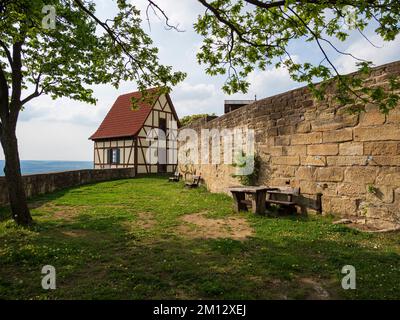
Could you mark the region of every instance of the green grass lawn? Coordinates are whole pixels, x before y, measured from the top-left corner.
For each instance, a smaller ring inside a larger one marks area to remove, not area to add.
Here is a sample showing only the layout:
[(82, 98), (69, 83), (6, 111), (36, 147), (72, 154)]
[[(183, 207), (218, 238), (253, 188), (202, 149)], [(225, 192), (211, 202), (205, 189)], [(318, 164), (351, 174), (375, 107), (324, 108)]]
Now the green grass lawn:
[[(208, 193), (204, 188), (187, 190), (179, 183), (168, 183), (165, 177), (143, 177), (134, 179), (107, 182), (79, 187), (32, 199), (30, 203), (36, 224), (31, 230), (18, 227), (8, 217), (10, 213), (7, 208), (1, 209), (0, 234), (0, 299), (196, 299), (272, 299), (355, 298), (400, 299), (400, 234), (368, 234), (330, 223), (332, 219), (325, 217), (264, 217), (245, 213), (235, 214), (232, 210), (232, 199), (225, 195)], [(57, 270), (57, 290), (46, 291), (41, 288), (41, 267), (50, 264)], [(357, 273), (357, 290), (343, 290), (341, 286), (341, 270), (344, 265), (354, 265)]]

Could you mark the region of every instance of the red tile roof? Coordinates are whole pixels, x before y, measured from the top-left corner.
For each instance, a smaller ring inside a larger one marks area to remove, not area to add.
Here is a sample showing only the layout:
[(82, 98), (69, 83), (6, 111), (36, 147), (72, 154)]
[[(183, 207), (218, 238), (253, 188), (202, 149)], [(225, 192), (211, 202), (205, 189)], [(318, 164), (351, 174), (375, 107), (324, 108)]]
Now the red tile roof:
[(133, 92), (121, 95), (117, 99), (97, 130), (89, 139), (94, 140), (107, 138), (126, 137), (133, 136), (138, 133), (146, 120), (154, 104), (157, 100), (159, 96), (157, 93), (158, 88), (148, 89), (151, 98), (149, 102), (138, 102), (139, 110), (132, 110), (132, 105), (131, 98), (133, 97), (137, 99), (141, 98), (141, 92)]

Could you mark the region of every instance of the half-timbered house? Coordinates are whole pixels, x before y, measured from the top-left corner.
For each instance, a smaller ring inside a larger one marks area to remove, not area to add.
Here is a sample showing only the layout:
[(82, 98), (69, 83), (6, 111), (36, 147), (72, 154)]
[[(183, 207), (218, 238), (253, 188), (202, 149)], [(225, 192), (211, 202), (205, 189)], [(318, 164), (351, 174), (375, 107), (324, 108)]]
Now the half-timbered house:
[(97, 130), (89, 139), (94, 140), (94, 169), (111, 168), (123, 168), (134, 167), (136, 173), (153, 173), (174, 172), (177, 164), (177, 145), (176, 140), (177, 128), (179, 121), (170, 96), (164, 93), (160, 93), (160, 89), (149, 89), (145, 101), (138, 101), (138, 108), (132, 109), (132, 99), (141, 99), (141, 92), (135, 92), (124, 94), (118, 97)]

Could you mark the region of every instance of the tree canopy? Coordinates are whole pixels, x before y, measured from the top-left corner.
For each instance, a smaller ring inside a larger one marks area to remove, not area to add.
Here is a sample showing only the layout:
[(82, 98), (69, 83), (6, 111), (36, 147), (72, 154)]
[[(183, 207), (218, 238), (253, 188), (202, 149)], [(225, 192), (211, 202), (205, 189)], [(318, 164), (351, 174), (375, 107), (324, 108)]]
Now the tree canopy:
[(216, 117), (215, 113), (211, 113), (213, 114), (194, 114), (185, 116), (180, 119), (180, 122), (181, 126), (185, 126), (188, 125), (198, 119), (209, 117), (209, 116)]
[[(400, 2), (396, 0), (280, 0), (273, 1), (249, 0), (198, 0), (206, 9), (195, 25), (195, 30), (204, 37), (203, 44), (197, 56), (199, 62), (205, 64), (207, 73), (211, 75), (227, 75), (227, 80), (223, 88), (226, 93), (246, 92), (249, 86), (247, 76), (256, 68), (263, 70), (272, 65), (277, 68), (285, 65), (293, 81), (306, 82), (318, 98), (323, 98), (328, 81), (332, 78), (337, 86), (337, 99), (343, 104), (353, 104), (353, 111), (359, 111), (357, 104), (368, 102), (377, 103), (383, 112), (387, 112), (397, 104), (399, 97), (394, 91), (400, 87), (395, 79), (391, 79), (387, 90), (381, 87), (370, 87), (363, 82), (363, 75), (368, 74), (373, 63), (338, 48), (338, 43), (347, 41), (351, 32), (359, 32), (366, 40), (368, 45), (374, 45), (363, 32), (369, 24), (374, 27), (374, 32), (387, 41), (392, 41), (399, 34), (400, 12)], [(297, 40), (316, 45), (320, 52), (320, 62), (306, 61), (298, 61), (293, 56), (296, 52), (290, 52), (290, 44)], [(346, 76), (341, 74), (333, 61), (332, 53), (339, 55), (345, 55), (353, 58), (362, 76)], [(314, 85), (314, 81), (322, 81), (318, 87)]]
[[(182, 80), (186, 74), (179, 72), (173, 72), (171, 67), (160, 64), (157, 55), (159, 50), (152, 45), (152, 40), (141, 28), (140, 12), (126, 0), (117, 0), (118, 10), (116, 16), (104, 22), (94, 19), (95, 5), (92, 1), (70, 0), (38, 0), (34, 1), (26, 0), (2, 1), (2, 12), (0, 22), (0, 55), (2, 94), (7, 94), (11, 85), (14, 95), (19, 92), (14, 92), (17, 68), (21, 65), (21, 88), (25, 90), (28, 84), (33, 84), (34, 90), (29, 95), (22, 97), (18, 103), (22, 105), (43, 93), (55, 98), (66, 96), (73, 99), (91, 103), (95, 102), (90, 86), (94, 84), (106, 83), (116, 86), (123, 80), (135, 81), (140, 89), (153, 86), (170, 87)], [(55, 28), (43, 27), (43, 20), (48, 12), (42, 9), (53, 5), (55, 12)]]

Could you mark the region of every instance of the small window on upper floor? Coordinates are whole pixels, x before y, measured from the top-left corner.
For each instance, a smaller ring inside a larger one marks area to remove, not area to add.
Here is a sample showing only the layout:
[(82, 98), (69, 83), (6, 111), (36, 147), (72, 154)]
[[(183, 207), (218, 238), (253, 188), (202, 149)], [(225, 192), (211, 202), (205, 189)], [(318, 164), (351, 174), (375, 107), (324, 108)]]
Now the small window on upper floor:
[(120, 162), (120, 149), (116, 148), (111, 148), (113, 149), (108, 149), (108, 163), (111, 164), (119, 164)]
[(161, 129), (166, 135), (166, 130), (167, 128), (166, 123), (166, 119), (164, 118), (159, 118), (159, 129)]

